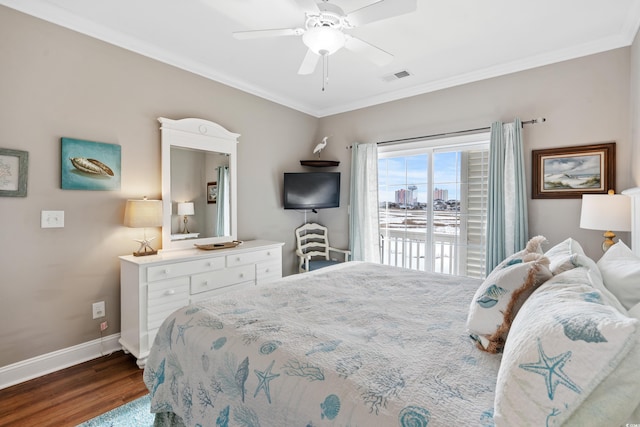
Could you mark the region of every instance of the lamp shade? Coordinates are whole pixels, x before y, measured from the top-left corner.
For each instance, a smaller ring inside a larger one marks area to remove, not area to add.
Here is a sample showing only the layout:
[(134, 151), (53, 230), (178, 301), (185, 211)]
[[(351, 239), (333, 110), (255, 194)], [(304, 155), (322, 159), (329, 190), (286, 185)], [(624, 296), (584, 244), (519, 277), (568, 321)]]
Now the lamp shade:
[(194, 203), (190, 202), (186, 202), (182, 203), (178, 203), (178, 215), (184, 216), (185, 215), (194, 215)]
[(618, 194), (604, 194), (590, 195), (584, 194), (582, 200), (582, 204), (580, 222), (580, 227), (585, 229), (600, 230), (623, 231), (631, 231), (631, 200), (629, 196)]
[(343, 32), (337, 29), (330, 27), (321, 27), (309, 28), (304, 34), (302, 38), (305, 45), (313, 52), (320, 55), (331, 55), (345, 45), (345, 36)]
[(162, 200), (150, 200), (146, 199), (140, 200), (127, 200), (125, 208), (124, 224), (129, 227), (135, 228), (154, 227), (158, 227), (163, 225), (162, 210)]

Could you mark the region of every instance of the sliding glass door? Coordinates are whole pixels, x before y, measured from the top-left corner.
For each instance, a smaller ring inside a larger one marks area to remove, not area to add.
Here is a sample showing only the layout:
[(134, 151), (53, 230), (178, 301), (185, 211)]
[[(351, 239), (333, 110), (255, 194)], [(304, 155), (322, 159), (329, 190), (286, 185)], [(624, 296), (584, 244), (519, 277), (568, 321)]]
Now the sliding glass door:
[(379, 216), (381, 237), (382, 263), (425, 271), (464, 275), (475, 277), (484, 277), (484, 242), (486, 218), (488, 158), (488, 134), (477, 134), (452, 138), (399, 144), (379, 147)]

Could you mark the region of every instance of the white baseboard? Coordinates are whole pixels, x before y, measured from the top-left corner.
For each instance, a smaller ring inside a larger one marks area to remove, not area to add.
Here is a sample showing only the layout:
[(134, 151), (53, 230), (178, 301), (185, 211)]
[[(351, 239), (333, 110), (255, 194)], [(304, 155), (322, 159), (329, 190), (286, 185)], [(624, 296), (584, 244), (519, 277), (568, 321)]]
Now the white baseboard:
[(39, 356), (2, 367), (0, 367), (0, 390), (53, 372), (109, 354), (115, 351), (122, 350), (122, 346), (117, 342), (121, 335), (118, 333), (88, 342)]

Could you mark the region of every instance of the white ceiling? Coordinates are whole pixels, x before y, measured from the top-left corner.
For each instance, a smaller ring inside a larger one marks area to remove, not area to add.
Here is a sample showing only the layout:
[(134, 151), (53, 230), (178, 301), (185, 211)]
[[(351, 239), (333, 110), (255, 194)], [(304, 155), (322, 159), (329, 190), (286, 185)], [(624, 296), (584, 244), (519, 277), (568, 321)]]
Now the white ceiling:
[[(417, 0), (416, 12), (370, 23), (346, 32), (395, 55), (390, 65), (379, 67), (350, 51), (342, 49), (329, 57), (329, 83), (322, 92), (322, 68), (320, 64), (312, 75), (298, 75), (297, 71), (307, 50), (299, 36), (238, 40), (231, 36), (234, 31), (304, 27), (304, 9), (294, 0), (0, 0), (1, 4), (273, 101), (317, 117), (325, 116), (479, 80), (630, 45), (640, 24), (640, 0)], [(347, 13), (371, 3), (375, 0), (331, 0)], [(384, 77), (405, 70), (411, 73), (410, 77), (388, 82)]]

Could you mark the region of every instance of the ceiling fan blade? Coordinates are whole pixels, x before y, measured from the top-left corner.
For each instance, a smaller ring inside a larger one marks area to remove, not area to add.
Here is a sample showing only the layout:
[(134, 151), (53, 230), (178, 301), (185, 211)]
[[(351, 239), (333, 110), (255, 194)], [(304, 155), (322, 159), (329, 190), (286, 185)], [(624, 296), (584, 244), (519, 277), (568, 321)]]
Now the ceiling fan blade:
[(243, 31), (233, 32), (233, 37), (240, 40), (260, 38), (270, 37), (285, 36), (298, 36), (304, 34), (304, 30), (301, 28), (294, 28), (290, 29), (275, 29), (259, 30)]
[(301, 9), (308, 13), (312, 13), (316, 14), (320, 12), (320, 10), (318, 6), (318, 3), (314, 0), (296, 0)]
[(309, 49), (306, 54), (300, 67), (297, 74), (303, 75), (307, 75), (313, 73), (319, 60), (320, 56)]
[(378, 0), (378, 1), (349, 13), (346, 18), (350, 25), (354, 27), (361, 26), (376, 21), (412, 12), (416, 10), (417, 6), (417, 0)]
[(360, 39), (345, 34), (346, 37), (345, 48), (355, 53), (363, 56), (378, 66), (383, 66), (388, 64), (393, 60), (394, 56), (387, 52)]

